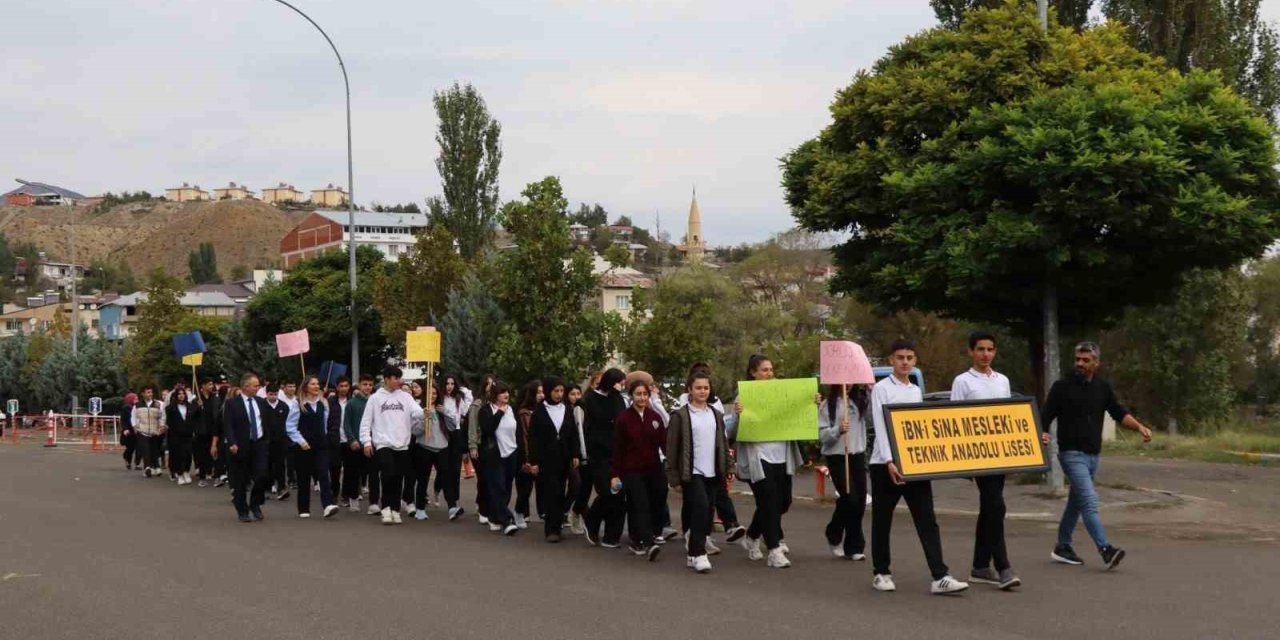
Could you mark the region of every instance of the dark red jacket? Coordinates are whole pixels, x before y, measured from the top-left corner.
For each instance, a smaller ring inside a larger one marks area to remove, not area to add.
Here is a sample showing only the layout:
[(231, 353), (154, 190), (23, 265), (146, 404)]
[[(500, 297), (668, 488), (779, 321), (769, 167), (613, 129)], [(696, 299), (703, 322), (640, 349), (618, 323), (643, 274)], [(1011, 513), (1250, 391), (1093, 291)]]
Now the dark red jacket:
[(665, 449), (667, 434), (667, 429), (658, 413), (651, 408), (646, 408), (643, 418), (633, 406), (627, 409), (616, 418), (613, 448), (610, 469), (611, 476), (621, 478), (629, 474), (661, 473), (663, 468), (659, 452)]

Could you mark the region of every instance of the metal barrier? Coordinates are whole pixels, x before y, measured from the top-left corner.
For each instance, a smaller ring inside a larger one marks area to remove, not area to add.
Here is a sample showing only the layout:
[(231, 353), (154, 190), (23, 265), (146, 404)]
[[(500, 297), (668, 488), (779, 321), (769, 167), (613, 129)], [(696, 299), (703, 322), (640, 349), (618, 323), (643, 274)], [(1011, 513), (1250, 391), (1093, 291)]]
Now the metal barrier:
[(63, 446), (85, 446), (96, 452), (119, 451), (119, 416), (95, 416), (84, 414), (49, 414), (15, 416), (10, 418), (0, 442), (8, 444), (21, 444), (25, 441), (43, 441), (44, 446), (50, 447)]

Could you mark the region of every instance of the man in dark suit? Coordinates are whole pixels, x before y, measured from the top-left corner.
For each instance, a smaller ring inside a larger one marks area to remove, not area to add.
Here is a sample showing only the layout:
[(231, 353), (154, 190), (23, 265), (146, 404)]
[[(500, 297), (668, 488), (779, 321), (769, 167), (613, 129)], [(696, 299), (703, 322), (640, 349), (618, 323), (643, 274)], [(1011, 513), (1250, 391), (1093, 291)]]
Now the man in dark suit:
[[(254, 373), (244, 374), (241, 380), (241, 394), (227, 400), (223, 410), (224, 436), (230, 456), (229, 467), (233, 491), (233, 500), (240, 522), (250, 522), (263, 519), (261, 507), (265, 500), (265, 492), (268, 481), (269, 450), (266, 427), (270, 420), (268, 413), (270, 409), (264, 400), (256, 396), (260, 381)], [(253, 493), (245, 499), (251, 484)]]

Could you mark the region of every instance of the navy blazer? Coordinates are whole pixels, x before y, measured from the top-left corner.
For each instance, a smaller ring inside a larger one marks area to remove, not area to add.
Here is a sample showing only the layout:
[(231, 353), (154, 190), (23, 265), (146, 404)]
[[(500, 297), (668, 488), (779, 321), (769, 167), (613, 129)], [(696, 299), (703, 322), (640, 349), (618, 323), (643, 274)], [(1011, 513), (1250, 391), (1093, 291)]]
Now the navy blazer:
[[(225, 401), (223, 408), (223, 433), (227, 446), (237, 446), (252, 442), (250, 436), (252, 432), (247, 409), (243, 396), (238, 395)], [(261, 428), (259, 441), (267, 437), (267, 429), (271, 420), (270, 415), (271, 409), (265, 400), (254, 396), (251, 400), (256, 403), (256, 407)]]

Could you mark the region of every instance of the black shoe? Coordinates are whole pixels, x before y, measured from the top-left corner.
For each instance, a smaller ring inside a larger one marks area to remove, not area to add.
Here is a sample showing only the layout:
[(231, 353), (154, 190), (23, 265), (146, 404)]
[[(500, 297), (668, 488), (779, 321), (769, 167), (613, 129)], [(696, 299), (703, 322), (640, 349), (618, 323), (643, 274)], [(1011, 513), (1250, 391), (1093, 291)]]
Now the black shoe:
[(584, 537), (590, 546), (599, 546), (600, 544), (598, 529), (588, 526), (585, 531)]
[(126, 462), (126, 469), (129, 470), (133, 470), (133, 467), (132, 463), (128, 462)]
[(1060, 544), (1056, 546), (1051, 554), (1051, 559), (1057, 562), (1065, 564), (1079, 566), (1085, 563), (1074, 551), (1070, 545)]
[(276, 499), (280, 501), (287, 500), (290, 496), (290, 492), (287, 488), (286, 490), (278, 495)]
[(259, 521), (265, 520), (260, 507), (251, 507), (251, 515), (254, 520)]
[(628, 550), (634, 555), (641, 556), (645, 556), (648, 552), (648, 548), (643, 546), (632, 544), (634, 545), (629, 545)]
[(1100, 550), (1101, 555), (1105, 565), (1105, 570), (1111, 570), (1118, 566), (1125, 556), (1125, 550), (1109, 545)]
[(726, 542), (730, 543), (730, 544), (738, 542), (747, 532), (747, 528), (740, 525), (732, 525), (726, 529)]
[(238, 520), (243, 523), (247, 523), (252, 522), (252, 519), (248, 513), (238, 513)]
[(552, 534), (547, 536), (546, 537), (546, 542), (555, 544), (562, 541), (562, 537), (558, 534)]
[(662, 549), (660, 546), (655, 545), (651, 545), (646, 551), (647, 558), (649, 562), (654, 562), (658, 557)]

